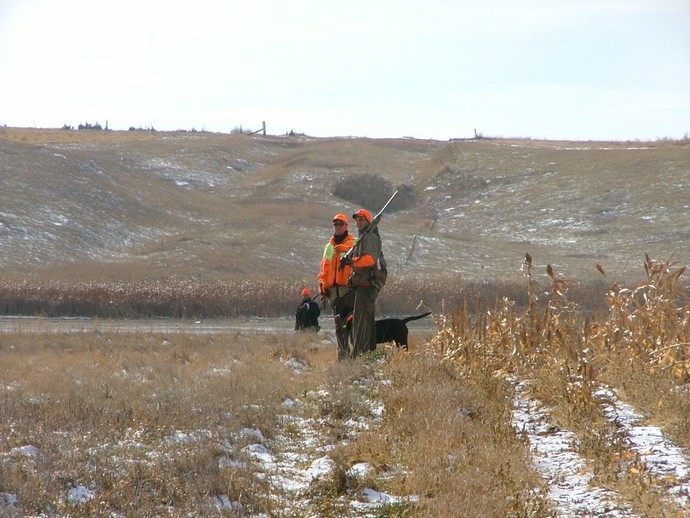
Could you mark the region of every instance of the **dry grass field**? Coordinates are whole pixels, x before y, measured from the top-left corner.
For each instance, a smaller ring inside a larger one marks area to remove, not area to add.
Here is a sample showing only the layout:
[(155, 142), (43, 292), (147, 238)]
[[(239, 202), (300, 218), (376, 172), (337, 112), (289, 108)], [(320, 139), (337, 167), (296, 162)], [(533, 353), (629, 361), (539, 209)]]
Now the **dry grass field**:
[(357, 208), (332, 194), (334, 183), (353, 174), (372, 173), (416, 191), (415, 205), (386, 215), (380, 226), (392, 271), (377, 308), (380, 316), (414, 312), (421, 299), (433, 312), (435, 331), (415, 329), (409, 353), (388, 344), (355, 361), (337, 362), (332, 334), (252, 331), (129, 333), (14, 330), (0, 335), (0, 515), (29, 516), (486, 517), (621, 516), (678, 517), (690, 514), (690, 306), (686, 268), (690, 258), (690, 142), (579, 143), (489, 139), (451, 142), (170, 133), (0, 129), (0, 263), (0, 313), (110, 318), (172, 317), (177, 318), (290, 317), (301, 287), (312, 284), (332, 214)]
[[(519, 310), (510, 301), (489, 310), (465, 305), (437, 316), (438, 332), (426, 337), (417, 334), (410, 353), (385, 345), (357, 361), (335, 361), (333, 336), (311, 333), (228, 332), (202, 336), (193, 332), (170, 335), (150, 333), (6, 333), (0, 336), (0, 510), (8, 516), (317, 516), (321, 517), (484, 516), (490, 517), (605, 516), (681, 517), (690, 512), (690, 400), (690, 302), (678, 281), (685, 269), (647, 260), (645, 281), (632, 290), (612, 284), (607, 295), (608, 312), (597, 318), (585, 317), (567, 297), (568, 283), (554, 272), (546, 311), (536, 305), (536, 294), (529, 290), (527, 309)], [(569, 455), (567, 462), (548, 447), (557, 438)], [(524, 263), (530, 280), (534, 269), (528, 257)], [(630, 421), (631, 403), (640, 415)], [(660, 429), (653, 441), (641, 439)]]
[[(187, 308), (189, 293), (194, 300), (227, 298), (229, 292), (253, 301), (270, 290), (281, 307), (292, 304), (299, 285), (315, 286), (315, 276), (334, 212), (352, 213), (358, 206), (332, 195), (337, 182), (359, 174), (376, 174), (394, 186), (408, 186), (417, 196), (409, 206), (385, 216), (380, 226), (395, 289), (382, 294), (381, 305), (386, 313), (411, 311), (422, 297), (436, 310), (445, 301), (454, 304), (479, 291), (493, 304), (505, 290), (511, 298), (524, 293), (523, 256), (528, 252), (534, 257), (538, 282), (548, 283), (545, 267), (549, 263), (586, 293), (595, 289), (599, 300), (609, 282), (639, 282), (643, 257), (690, 263), (690, 141), (629, 142), (562, 142), (519, 140), (422, 141), (418, 140), (330, 139), (181, 132), (54, 130), (0, 128), (0, 267), (10, 295), (20, 282), (24, 290), (47, 293), (58, 283), (61, 294), (68, 283), (87, 300), (97, 292), (118, 299), (172, 290)], [(131, 306), (112, 311), (101, 308), (101, 316), (132, 316)], [(167, 316), (193, 315), (194, 311), (158, 307)], [(234, 315), (217, 305), (205, 315)], [(50, 299), (41, 310), (48, 315), (60, 302)], [(609, 277), (603, 280), (595, 265), (604, 267)], [(36, 295), (26, 309), (35, 308), (41, 297)], [(420, 294), (419, 283), (431, 286)]]

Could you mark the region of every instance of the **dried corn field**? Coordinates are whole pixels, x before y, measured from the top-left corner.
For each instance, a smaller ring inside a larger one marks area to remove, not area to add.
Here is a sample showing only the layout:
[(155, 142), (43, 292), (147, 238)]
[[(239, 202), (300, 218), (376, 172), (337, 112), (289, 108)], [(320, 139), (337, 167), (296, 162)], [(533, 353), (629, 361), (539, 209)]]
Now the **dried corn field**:
[[(481, 317), (475, 323), (466, 306), (455, 311), (445, 321), (431, 343), (439, 360), (457, 366), (465, 378), (481, 380), (489, 376), (504, 380), (513, 390), (513, 416), (515, 427), (532, 448), (535, 465), (550, 485), (547, 489), (556, 516), (686, 516), (690, 511), (690, 356), (690, 300), (679, 280), (686, 269), (669, 262), (657, 262), (645, 257), (645, 280), (631, 289), (613, 283), (606, 295), (608, 310), (599, 317), (586, 316), (567, 298), (568, 282), (547, 266), (552, 285), (545, 308), (537, 305), (538, 294), (530, 288), (528, 309), (516, 310), (511, 300), (492, 311), (476, 311)], [(531, 255), (527, 254), (524, 265), (530, 282), (534, 272)]]

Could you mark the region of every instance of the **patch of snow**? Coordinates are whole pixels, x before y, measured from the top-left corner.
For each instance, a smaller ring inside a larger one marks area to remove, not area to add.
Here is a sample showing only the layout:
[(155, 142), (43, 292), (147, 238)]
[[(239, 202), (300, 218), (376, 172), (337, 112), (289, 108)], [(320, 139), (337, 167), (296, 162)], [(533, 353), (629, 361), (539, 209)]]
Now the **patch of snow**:
[(362, 418), (358, 417), (356, 418), (352, 418), (346, 421), (346, 425), (353, 430), (361, 431), (369, 429), (371, 424), (369, 420)]
[(646, 146), (630, 147), (618, 147), (596, 146), (558, 146), (553, 148), (556, 150), (575, 151), (605, 150), (619, 151), (624, 150), (628, 151), (637, 150), (650, 150), (655, 148)]
[(372, 471), (370, 464), (365, 462), (360, 462), (362, 463), (357, 463), (350, 467), (347, 474), (355, 478), (361, 478), (369, 475)]
[(291, 358), (285, 362), (286, 366), (291, 367), (296, 374), (302, 374), (308, 366), (306, 361), (295, 358)]
[[(19, 504), (18, 498), (15, 494), (7, 493), (0, 493), (0, 511), (7, 511), (15, 509), (18, 509)], [(12, 516), (11, 512), (9, 516)]]
[(39, 449), (32, 445), (28, 445), (24, 446), (12, 448), (9, 452), (10, 456), (37, 457), (39, 453)]
[(387, 504), (393, 504), (402, 502), (404, 499), (400, 497), (392, 496), (386, 493), (380, 492), (370, 488), (366, 488), (362, 491), (361, 496), (365, 501), (374, 503)]
[(218, 465), (220, 469), (225, 467), (229, 468), (246, 469), (247, 467), (246, 463), (224, 456), (223, 456), (218, 459)]
[[(360, 419), (350, 419), (344, 424), (349, 429), (336, 445), (321, 431), (326, 424), (324, 418), (302, 417), (301, 412), (312, 413), (312, 406), (321, 407), (324, 400), (330, 399), (330, 392), (322, 389), (304, 394), (304, 399), (294, 404), (282, 405), (289, 414), (278, 416), (278, 422), (283, 424), (289, 433), (277, 433), (266, 442), (271, 445), (253, 444), (244, 448), (242, 452), (260, 462), (258, 477), (270, 482), (272, 498), (280, 505), (284, 506), (284, 516), (318, 516), (311, 511), (312, 504), (308, 490), (311, 484), (330, 475), (337, 465), (329, 453), (341, 445), (346, 444), (362, 430), (375, 426), (379, 418), (371, 415), (384, 413), (381, 402), (367, 399), (363, 401), (372, 411), (369, 415)], [(409, 497), (398, 497), (376, 492), (372, 488), (361, 495), (344, 495), (337, 501), (342, 507), (340, 516), (370, 516), (382, 505), (415, 501)], [(357, 463), (348, 470), (349, 476), (360, 477), (373, 474), (373, 469), (367, 463)], [(377, 380), (372, 377), (359, 380), (362, 385), (378, 384)]]
[(600, 397), (607, 418), (618, 425), (624, 433), (631, 450), (639, 455), (640, 460), (644, 463), (651, 474), (660, 478), (669, 484), (668, 490), (677, 504), (690, 513), (690, 462), (683, 450), (664, 437), (663, 432), (658, 426), (643, 425), (644, 417), (631, 406), (620, 400), (616, 392), (603, 386), (595, 392), (595, 396)]
[(168, 439), (172, 442), (176, 442), (180, 443), (191, 442), (198, 440), (198, 438), (193, 434), (191, 434), (178, 430), (173, 433), (173, 435)]
[[(11, 391), (16, 390), (21, 387), (21, 383), (18, 381), (13, 381), (13, 382), (4, 386), (4, 390)], [(11, 350), (14, 347), (10, 347)]]
[(310, 466), (306, 471), (306, 475), (313, 480), (319, 479), (326, 475), (330, 474), (334, 470), (335, 462), (329, 456), (324, 456), (313, 461)]
[(235, 501), (231, 501), (227, 495), (224, 494), (219, 496), (211, 497), (211, 504), (219, 511), (236, 511), (238, 512), (242, 510), (242, 507), (240, 503)]
[(71, 487), (68, 491), (67, 500), (72, 503), (81, 503), (86, 502), (92, 500), (95, 496), (94, 492), (83, 486), (77, 486)]
[(265, 442), (265, 437), (261, 431), (257, 429), (251, 428), (243, 428), (239, 433), (240, 438), (247, 438), (256, 440), (261, 442)]
[(241, 450), (249, 456), (254, 458), (265, 464), (275, 464), (275, 458), (269, 449), (265, 445), (256, 443), (247, 446)]
[(367, 404), (370, 410), (371, 414), (375, 417), (376, 421), (379, 421), (383, 416), (385, 412), (385, 407), (382, 402), (367, 400)]
[(282, 402), (282, 406), (286, 408), (293, 408), (299, 404), (294, 400), (290, 398), (288, 398)]

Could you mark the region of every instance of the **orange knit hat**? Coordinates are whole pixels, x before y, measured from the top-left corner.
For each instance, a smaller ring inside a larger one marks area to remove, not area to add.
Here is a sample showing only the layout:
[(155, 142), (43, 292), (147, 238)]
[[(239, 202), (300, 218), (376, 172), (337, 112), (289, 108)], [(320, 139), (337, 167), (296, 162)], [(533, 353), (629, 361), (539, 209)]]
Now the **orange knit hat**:
[(311, 292), (306, 288), (302, 290), (302, 296), (305, 297), (311, 297)]

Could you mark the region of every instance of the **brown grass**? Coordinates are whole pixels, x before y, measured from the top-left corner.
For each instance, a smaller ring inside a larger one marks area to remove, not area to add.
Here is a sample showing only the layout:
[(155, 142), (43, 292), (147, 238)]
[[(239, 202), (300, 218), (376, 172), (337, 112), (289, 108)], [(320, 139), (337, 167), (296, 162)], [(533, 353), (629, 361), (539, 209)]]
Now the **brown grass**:
[[(312, 287), (331, 215), (354, 207), (330, 194), (335, 181), (346, 175), (374, 172), (394, 183), (413, 183), (420, 194), (419, 206), (386, 217), (381, 227), (392, 274), (379, 300), (380, 315), (415, 313), (421, 299), (439, 320), (438, 334), (406, 355), (388, 347), (362, 361), (341, 363), (312, 335), (233, 333), (212, 336), (139, 334), (2, 334), (0, 343), (0, 492), (17, 494), (26, 514), (88, 516), (118, 512), (132, 516), (204, 514), (210, 496), (223, 495), (242, 503), (245, 514), (278, 513), (267, 483), (242, 449), (250, 442), (240, 431), (246, 427), (259, 430), (269, 439), (287, 431), (277, 417), (285, 398), (298, 399), (334, 446), (335, 472), (308, 490), (319, 516), (342, 516), (343, 500), (365, 486), (421, 497), (418, 503), (386, 507), (381, 516), (444, 516), (462, 510), (477, 516), (548, 516), (551, 511), (520, 435), (511, 429), (512, 378), (531, 379), (531, 394), (549, 408), (556, 426), (572, 429), (600, 484), (616, 488), (640, 515), (680, 516), (661, 494), (668, 482), (652, 477), (603, 415), (596, 388), (607, 383), (682, 446), (690, 443), (687, 384), (690, 380), (689, 311), (683, 265), (688, 261), (687, 184), (688, 142), (586, 143), (493, 140), (465, 142), (351, 139), (293, 139), (181, 133), (44, 131), (0, 128), (0, 148), (7, 178), (0, 238), (6, 245), (0, 289), (0, 313), (60, 316), (209, 318), (248, 315), (291, 316), (302, 286)], [(379, 427), (354, 435), (348, 422), (371, 417), (369, 398), (381, 399), (387, 408)], [(99, 498), (79, 506), (65, 500), (70, 485), (93, 487)], [(376, 471), (364, 481), (348, 476), (348, 468), (360, 460), (370, 461)], [(214, 182), (184, 189), (174, 182), (210, 174)], [(299, 376), (284, 365), (290, 357), (309, 365)], [(638, 250), (680, 261), (640, 260)], [(13, 449), (28, 445), (38, 448), (36, 457), (22, 456)], [(222, 457), (247, 463), (222, 468)], [(326, 386), (329, 398), (314, 396)]]
[[(220, 457), (246, 459), (241, 450), (248, 443), (239, 432), (244, 428), (257, 429), (270, 438), (275, 428), (277, 411), (285, 396), (299, 394), (310, 377), (297, 378), (277, 360), (296, 348), (317, 365), (324, 362), (322, 351), (305, 348), (305, 336), (288, 336), (262, 340), (252, 333), (202, 337), (190, 335), (160, 336), (127, 335), (51, 336), (4, 335), (0, 340), (1, 374), (3, 386), (0, 452), (4, 453), (0, 490), (18, 494), (24, 513), (43, 512), (87, 516), (111, 510), (139, 516), (151, 516), (167, 505), (182, 514), (208, 508), (207, 496), (226, 494), (249, 509), (270, 509), (266, 485), (252, 475), (252, 468), (219, 468)], [(99, 499), (75, 507), (65, 500), (65, 491), (71, 484), (98, 488)], [(8, 451), (30, 444), (39, 449), (36, 458), (6, 457)]]
[(407, 472), (391, 485), (392, 491), (424, 496), (414, 516), (545, 516), (549, 507), (539, 489), (541, 483), (530, 464), (529, 451), (510, 425), (510, 387), (499, 379), (487, 375), (469, 379), (458, 365), (438, 362), (433, 356), (422, 353), (403, 357), (399, 355), (393, 357), (385, 371), (392, 383), (381, 390), (388, 416), (381, 431), (358, 443), (357, 454), (381, 466), (404, 465)]
[[(333, 347), (323, 347), (320, 335), (235, 333), (208, 336), (139, 334), (7, 334), (0, 336), (0, 377), (3, 381), (0, 414), (9, 417), (0, 424), (0, 491), (18, 495), (24, 512), (84, 516), (113, 511), (142, 516), (165, 512), (175, 515), (209, 512), (209, 496), (224, 495), (243, 504), (243, 514), (277, 512), (266, 481), (242, 449), (251, 441), (240, 432), (245, 428), (259, 430), (268, 440), (286, 434), (299, 435), (299, 429), (277, 418), (287, 397), (301, 402), (303, 416), (313, 420), (320, 436), (336, 448), (329, 454), (337, 466), (329, 478), (313, 482), (308, 491), (312, 508), (320, 516), (341, 516), (347, 501), (365, 487), (419, 497), (419, 501), (382, 507), (381, 516), (440, 516), (460, 513), (481, 516), (551, 516), (544, 485), (532, 468), (528, 447), (512, 426), (512, 376), (532, 380), (531, 394), (551, 410), (555, 425), (573, 430), (579, 438), (580, 452), (590, 462), (598, 483), (616, 489), (644, 516), (681, 516), (662, 494), (668, 482), (651, 476), (602, 414), (602, 402), (593, 394), (601, 382), (610, 385), (665, 429), (678, 444), (690, 443), (690, 409), (687, 402), (689, 309), (686, 294), (679, 282), (682, 269), (646, 258), (646, 280), (633, 290), (610, 285), (607, 311), (598, 316), (582, 311), (567, 297), (569, 284), (550, 267), (551, 289), (547, 305), (537, 304), (531, 257), (526, 259), (527, 303), (523, 308), (506, 299), (490, 310), (471, 300), (439, 320), (439, 332), (426, 343), (415, 342), (409, 354), (387, 346), (356, 362), (336, 362)], [(78, 485), (91, 487), (99, 498), (77, 505), (66, 500), (66, 487)], [(375, 419), (370, 401), (382, 401), (386, 410), (379, 425), (353, 433), (351, 421)], [(374, 471), (362, 480), (351, 477), (349, 467), (364, 460)], [(39, 450), (35, 457), (20, 456), (15, 449), (31, 444)], [(289, 359), (306, 366), (300, 374), (286, 366)], [(246, 463), (230, 467), (218, 462), (223, 457)]]

